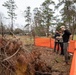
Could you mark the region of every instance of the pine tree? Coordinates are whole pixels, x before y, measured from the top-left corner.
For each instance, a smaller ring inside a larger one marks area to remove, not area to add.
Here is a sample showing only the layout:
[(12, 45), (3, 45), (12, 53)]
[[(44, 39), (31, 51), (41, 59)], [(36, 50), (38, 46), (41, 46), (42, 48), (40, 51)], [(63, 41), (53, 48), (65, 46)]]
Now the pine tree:
[(30, 28), (31, 24), (31, 14), (30, 9), (31, 9), (29, 5), (25, 11), (24, 12), (25, 14), (24, 19), (25, 17), (25, 21), (27, 24), (26, 23), (25, 27), (27, 30), (25, 31), (29, 32), (31, 27)]
[(41, 36), (45, 35), (45, 29), (43, 24), (42, 15), (43, 17), (42, 13), (39, 8), (36, 8), (32, 11), (34, 11), (34, 26), (35, 34), (39, 36)]
[(42, 3), (41, 8), (41, 9), (43, 16), (43, 18), (42, 18), (44, 22), (44, 24), (46, 28), (47, 38), (49, 35), (49, 28), (52, 23), (53, 14), (53, 12), (54, 14), (53, 9), (50, 8), (50, 5), (54, 5), (55, 3), (51, 0), (46, 0)]
[(16, 16), (15, 11), (17, 7), (14, 0), (9, 0), (5, 2), (4, 2), (3, 6), (7, 8), (8, 11), (7, 11), (9, 18), (10, 16), (11, 22), (11, 31), (13, 31), (13, 27), (14, 19), (15, 21), (17, 14)]

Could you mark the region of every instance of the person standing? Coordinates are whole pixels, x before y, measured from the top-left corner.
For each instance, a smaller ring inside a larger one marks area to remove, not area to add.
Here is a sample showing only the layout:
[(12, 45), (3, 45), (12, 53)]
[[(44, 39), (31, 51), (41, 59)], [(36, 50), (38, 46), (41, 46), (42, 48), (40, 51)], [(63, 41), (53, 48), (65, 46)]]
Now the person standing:
[(63, 32), (62, 39), (63, 37), (63, 47), (65, 59), (66, 64), (68, 64), (68, 59), (69, 61), (68, 57), (69, 57), (67, 49), (68, 48), (68, 44), (70, 40), (72, 37), (72, 36), (69, 30), (66, 29), (65, 26), (62, 26), (60, 27)]
[(60, 55), (64, 55), (63, 44), (63, 39), (62, 36), (63, 34), (60, 29), (59, 35), (60, 33), (59, 42), (59, 46), (60, 44), (61, 51)]
[(54, 38), (55, 38), (54, 50), (55, 53), (56, 51), (56, 46), (57, 48), (57, 54), (59, 51), (59, 38), (60, 36), (59, 31), (56, 30)]

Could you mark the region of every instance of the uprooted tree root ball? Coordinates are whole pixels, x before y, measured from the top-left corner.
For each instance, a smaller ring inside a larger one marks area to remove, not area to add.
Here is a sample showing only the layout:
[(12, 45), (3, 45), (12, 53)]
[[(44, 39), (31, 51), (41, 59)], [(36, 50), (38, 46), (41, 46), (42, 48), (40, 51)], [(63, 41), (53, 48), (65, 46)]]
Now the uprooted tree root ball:
[(21, 39), (17, 39), (11, 40), (13, 39), (0, 38), (0, 75), (69, 75), (69, 73), (70, 65), (66, 65), (66, 66), (64, 65), (63, 56), (60, 56), (54, 53), (53, 52), (51, 49), (47, 48), (39, 47), (31, 46), (32, 48), (32, 50), (30, 50), (30, 46), (23, 45), (22, 41), (19, 40)]

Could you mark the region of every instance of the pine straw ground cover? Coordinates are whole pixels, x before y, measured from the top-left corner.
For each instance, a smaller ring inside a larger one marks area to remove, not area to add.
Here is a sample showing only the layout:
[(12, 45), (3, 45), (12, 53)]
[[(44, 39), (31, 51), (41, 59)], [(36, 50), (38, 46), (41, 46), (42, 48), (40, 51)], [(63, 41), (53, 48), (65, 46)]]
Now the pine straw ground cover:
[[(31, 44), (32, 45), (28, 45), (24, 44), (20, 39), (13, 38), (15, 39), (0, 38), (0, 75), (69, 75), (70, 69), (70, 65), (64, 65), (64, 56), (60, 56), (59, 54), (54, 53), (52, 49), (43, 47), (37, 47)], [(69, 62), (71, 63), (71, 59)]]

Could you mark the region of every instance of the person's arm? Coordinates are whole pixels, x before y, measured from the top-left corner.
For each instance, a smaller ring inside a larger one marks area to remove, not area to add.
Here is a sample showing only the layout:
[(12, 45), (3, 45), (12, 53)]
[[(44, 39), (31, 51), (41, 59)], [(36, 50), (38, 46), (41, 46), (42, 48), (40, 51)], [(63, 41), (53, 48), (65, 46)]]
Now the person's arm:
[(68, 43), (70, 43), (70, 40), (72, 40), (72, 34), (71, 36), (70, 34)]
[(69, 40), (72, 40), (72, 35), (70, 35)]

